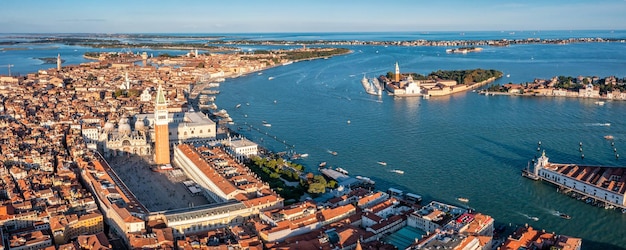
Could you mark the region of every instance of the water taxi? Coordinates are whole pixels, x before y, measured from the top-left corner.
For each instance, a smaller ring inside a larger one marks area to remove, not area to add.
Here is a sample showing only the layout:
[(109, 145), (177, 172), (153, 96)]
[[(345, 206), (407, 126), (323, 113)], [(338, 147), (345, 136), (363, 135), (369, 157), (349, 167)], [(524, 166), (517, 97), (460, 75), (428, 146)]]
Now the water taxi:
[(309, 155), (305, 153), (306, 154), (293, 154), (291, 158), (292, 159), (300, 159), (308, 157)]
[(571, 219), (571, 216), (564, 213), (562, 213), (558, 211), (556, 211), (556, 215), (564, 219)]
[(457, 200), (465, 203), (469, 202), (469, 199), (467, 198), (462, 197), (458, 197)]
[(391, 170), (389, 171), (395, 173), (400, 174), (404, 174), (404, 171), (403, 170), (393, 169), (395, 170)]

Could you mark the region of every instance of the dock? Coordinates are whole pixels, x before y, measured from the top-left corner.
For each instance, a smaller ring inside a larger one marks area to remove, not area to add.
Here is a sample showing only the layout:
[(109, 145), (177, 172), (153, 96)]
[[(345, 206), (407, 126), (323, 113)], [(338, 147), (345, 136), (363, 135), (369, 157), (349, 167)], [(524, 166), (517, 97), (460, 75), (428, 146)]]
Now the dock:
[(320, 173), (327, 177), (336, 181), (339, 186), (352, 187), (372, 187), (376, 184), (374, 181), (366, 177), (357, 176), (356, 178), (350, 177), (347, 173), (343, 173), (337, 170), (321, 167), (323, 168), (319, 168)]

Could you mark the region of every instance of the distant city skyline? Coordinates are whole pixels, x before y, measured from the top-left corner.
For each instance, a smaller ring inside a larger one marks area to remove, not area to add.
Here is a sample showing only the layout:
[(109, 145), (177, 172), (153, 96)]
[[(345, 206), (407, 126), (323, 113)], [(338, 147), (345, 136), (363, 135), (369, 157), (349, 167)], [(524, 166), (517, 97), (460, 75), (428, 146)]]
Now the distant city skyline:
[(75, 0), (57, 1), (34, 0), (30, 1), (5, 0), (0, 3), (0, 33), (192, 33), (297, 32), (369, 32), (392, 31), (456, 31), (545, 30), (583, 30), (587, 29), (616, 30), (626, 29), (626, 0), (598, 0), (594, 1), (572, 0), (541, 1), (537, 0), (472, 1), (458, 0), (434, 1), (413, 1), (409, 0), (387, 1), (363, 0), (334, 1), (326, 0), (304, 2), (281, 0), (255, 1), (205, 1), (195, 0), (173, 1), (149, 1), (145, 0), (129, 1), (79, 1)]

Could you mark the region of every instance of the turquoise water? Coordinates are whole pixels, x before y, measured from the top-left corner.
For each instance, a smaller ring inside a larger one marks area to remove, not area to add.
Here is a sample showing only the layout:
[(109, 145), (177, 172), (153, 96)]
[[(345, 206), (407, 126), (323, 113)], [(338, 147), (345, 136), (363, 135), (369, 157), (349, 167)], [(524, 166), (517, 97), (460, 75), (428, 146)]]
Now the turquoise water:
[[(359, 82), (364, 73), (371, 77), (392, 70), (395, 61), (400, 62), (401, 71), (426, 73), (438, 69), (495, 68), (510, 74), (510, 78), (502, 78), (496, 83), (531, 81), (535, 78), (559, 75), (617, 75), (623, 77), (626, 64), (625, 44), (605, 44), (535, 45), (513, 46), (506, 48), (486, 48), (483, 52), (464, 55), (446, 55), (441, 48), (419, 47), (352, 47), (355, 53), (328, 59), (298, 63), (265, 71), (262, 75), (253, 74), (224, 82), (217, 100), (218, 106), (228, 109), (238, 126), (245, 123), (259, 128), (263, 132), (240, 130), (246, 135), (275, 151), (293, 150), (278, 141), (295, 146), (294, 151), (311, 155), (303, 162), (312, 172), (320, 161), (327, 161), (329, 165), (344, 168), (352, 174), (372, 177), (382, 190), (392, 187), (423, 195), (427, 201), (432, 199), (458, 204), (455, 198), (460, 196), (470, 198), (469, 206), (494, 217), (498, 222), (522, 225), (528, 223), (538, 228), (584, 238), (584, 249), (603, 249), (626, 246), (626, 214), (594, 207), (557, 193), (554, 187), (522, 178), (520, 172), (537, 153), (537, 142), (541, 141), (547, 154), (553, 161), (626, 166), (623, 159), (615, 160), (610, 144), (602, 137), (609, 134), (614, 135), (616, 148), (626, 147), (626, 123), (623, 119), (626, 103), (617, 101), (599, 107), (591, 100), (495, 96), (484, 96), (470, 92), (426, 100), (415, 98), (374, 97), (365, 94)], [(556, 210), (570, 214), (572, 220), (564, 220), (554, 215)], [(584, 142), (585, 160), (579, 159), (578, 142)], [(406, 171), (402, 176), (391, 172), (392, 168)], [(529, 221), (526, 216), (539, 216), (539, 221)], [(238, 109), (232, 108), (239, 103), (250, 103)], [(261, 127), (263, 119), (273, 126)], [(387, 161), (387, 166), (378, 165), (376, 161)], [(612, 123), (607, 128), (595, 123)], [(329, 155), (328, 150), (338, 152), (337, 156)]]
[[(264, 71), (262, 75), (252, 74), (223, 82), (216, 103), (221, 108), (227, 109), (235, 121), (234, 128), (250, 124), (259, 128), (262, 132), (243, 130), (239, 132), (275, 151), (293, 150), (311, 155), (301, 162), (312, 172), (320, 161), (327, 161), (329, 165), (346, 169), (353, 175), (369, 176), (377, 182), (377, 188), (383, 190), (392, 187), (423, 195), (425, 202), (436, 200), (461, 205), (455, 197), (468, 197), (471, 208), (494, 217), (497, 222), (521, 225), (528, 223), (534, 227), (582, 238), (584, 249), (606, 249), (626, 247), (626, 214), (594, 207), (557, 193), (552, 186), (522, 178), (519, 173), (537, 153), (537, 142), (542, 140), (542, 146), (552, 161), (619, 166), (626, 166), (625, 159), (616, 160), (609, 142), (602, 137), (613, 134), (618, 152), (626, 149), (626, 102), (614, 101), (601, 106), (595, 105), (593, 100), (495, 96), (483, 96), (470, 92), (426, 100), (414, 98), (375, 97), (365, 94), (359, 82), (363, 74), (372, 77), (391, 71), (396, 60), (400, 65), (401, 71), (425, 74), (438, 69), (494, 68), (511, 75), (495, 83), (521, 82), (561, 75), (626, 76), (626, 43), (583, 43), (563, 45), (521, 45), (506, 47), (486, 47), (481, 53), (459, 54), (445, 54), (445, 47), (387, 47), (359, 46), (349, 47), (354, 53), (327, 59), (296, 63)], [(41, 66), (29, 58), (55, 56), (60, 51), (70, 63), (83, 62), (82, 52), (99, 50), (82, 47), (62, 46), (56, 49), (0, 52), (0, 65), (11, 63), (22, 73), (55, 66)], [(366, 40), (385, 40), (389, 37), (415, 37), (411, 34), (368, 34)], [(553, 214), (556, 210), (572, 215), (572, 220), (564, 220)], [(581, 159), (578, 150), (579, 142), (583, 142), (585, 160)], [(602, 36), (597, 32), (576, 35), (582, 37)], [(495, 37), (499, 34), (489, 33), (475, 38)], [(391, 173), (391, 169), (405, 170), (403, 175)], [(281, 39), (296, 39), (298, 35), (284, 35)], [(271, 127), (261, 126), (263, 120), (272, 123)], [(539, 217), (540, 221), (530, 221), (527, 216)], [(380, 166), (376, 161), (386, 161), (388, 166)], [(597, 123), (611, 123), (611, 126), (597, 126)], [(325, 34), (331, 39), (341, 35)], [(327, 151), (339, 152), (334, 157)], [(7, 71), (0, 67), (0, 75)], [(238, 104), (244, 104), (238, 109), (233, 108)], [(438, 36), (455, 36), (447, 33)]]

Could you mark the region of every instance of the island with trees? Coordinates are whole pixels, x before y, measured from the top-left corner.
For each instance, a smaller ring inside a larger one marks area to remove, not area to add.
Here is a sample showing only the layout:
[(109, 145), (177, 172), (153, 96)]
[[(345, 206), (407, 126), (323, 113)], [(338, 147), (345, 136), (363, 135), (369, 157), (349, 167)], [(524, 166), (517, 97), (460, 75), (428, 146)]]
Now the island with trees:
[(385, 75), (381, 75), (377, 80), (384, 83), (385, 88), (390, 94), (401, 97), (406, 96), (422, 96), (426, 98), (433, 96), (443, 96), (466, 91), (471, 89), (475, 89), (494, 81), (503, 76), (503, 72), (492, 69), (479, 69), (461, 70), (440, 70), (432, 72), (427, 75), (423, 75), (416, 73), (402, 73), (398, 76), (393, 72), (389, 72)]

